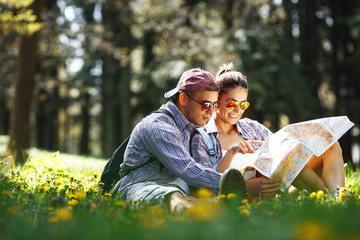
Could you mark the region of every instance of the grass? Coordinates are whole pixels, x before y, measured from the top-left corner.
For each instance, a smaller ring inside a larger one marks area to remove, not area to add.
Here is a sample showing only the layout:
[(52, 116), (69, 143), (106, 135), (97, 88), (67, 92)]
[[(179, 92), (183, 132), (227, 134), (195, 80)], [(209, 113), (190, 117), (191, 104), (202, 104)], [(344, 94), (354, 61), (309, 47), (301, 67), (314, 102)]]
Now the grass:
[(113, 239), (117, 238), (126, 239), (253, 239), (360, 239), (360, 173), (349, 166), (346, 167), (346, 188), (343, 188), (339, 199), (335, 199), (323, 192), (303, 192), (296, 198), (280, 196), (273, 199), (250, 203), (246, 199), (227, 209), (214, 205), (209, 196), (209, 192), (204, 189), (198, 192), (199, 202), (192, 208), (178, 214), (170, 214), (162, 207), (145, 204), (136, 209), (131, 204), (102, 191), (98, 181), (104, 163), (103, 159), (87, 158), (59, 153), (50, 153), (34, 149), (27, 163), (22, 168), (15, 168), (4, 161), (0, 161), (0, 239)]
[[(61, 159), (65, 165), (66, 169), (73, 172), (83, 173), (87, 173), (89, 175), (100, 172), (98, 170), (103, 168), (106, 163), (107, 159), (100, 158), (89, 156), (85, 156), (73, 154), (61, 153)], [(30, 148), (28, 154), (33, 158), (45, 158), (54, 153), (47, 150), (35, 148)], [(0, 154), (5, 152), (9, 139), (8, 135), (0, 135)]]

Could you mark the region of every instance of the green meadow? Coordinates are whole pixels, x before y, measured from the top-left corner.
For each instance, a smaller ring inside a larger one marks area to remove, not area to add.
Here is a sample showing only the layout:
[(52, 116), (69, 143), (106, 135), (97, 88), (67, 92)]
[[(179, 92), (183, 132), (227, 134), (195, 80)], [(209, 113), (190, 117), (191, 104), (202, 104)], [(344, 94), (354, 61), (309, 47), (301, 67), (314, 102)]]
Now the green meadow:
[[(1, 160), (0, 191), (0, 239), (10, 240), (15, 239), (360, 239), (360, 173), (353, 170), (350, 165), (345, 165), (346, 173), (346, 187), (341, 190), (338, 198), (332, 198), (327, 192), (301, 192), (298, 197), (278, 196), (270, 200), (249, 201), (245, 200), (229, 209), (216, 204), (216, 199), (211, 199), (208, 191), (204, 189), (198, 191), (198, 200), (193, 207), (180, 213), (169, 213), (162, 207), (145, 204), (135, 209), (131, 203), (125, 202), (109, 193), (103, 192), (99, 180), (102, 169), (105, 163), (104, 159), (91, 158), (65, 154), (44, 152), (34, 149), (23, 167), (15, 167), (6, 158)], [(219, 198), (232, 198), (229, 194)]]

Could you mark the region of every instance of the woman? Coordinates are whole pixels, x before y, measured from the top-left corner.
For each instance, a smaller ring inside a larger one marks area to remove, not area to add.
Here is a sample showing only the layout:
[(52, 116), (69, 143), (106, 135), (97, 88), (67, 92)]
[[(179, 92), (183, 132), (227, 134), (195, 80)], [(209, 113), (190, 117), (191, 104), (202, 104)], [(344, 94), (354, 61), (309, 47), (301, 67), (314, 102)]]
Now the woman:
[[(229, 167), (234, 155), (239, 152), (242, 153), (252, 153), (260, 147), (262, 142), (273, 133), (264, 126), (256, 121), (248, 119), (240, 119), (245, 110), (250, 105), (247, 101), (248, 91), (247, 79), (242, 73), (232, 70), (232, 64), (222, 66), (218, 72), (216, 77), (216, 81), (220, 88), (219, 97), (220, 106), (211, 119), (205, 127), (206, 132), (210, 135), (214, 143), (217, 156), (217, 162), (216, 166), (211, 166), (211, 162), (208, 154), (205, 150), (205, 146), (201, 136), (197, 134), (193, 137), (191, 147), (192, 154), (195, 160), (206, 166), (212, 167), (216, 169), (220, 172), (224, 172)], [(322, 190), (326, 188), (332, 193), (336, 193), (337, 187), (343, 187), (345, 183), (345, 177), (343, 165), (342, 151), (338, 142), (336, 142), (324, 153), (320, 157), (312, 156), (306, 165), (293, 182), (289, 190), (290, 193), (295, 193), (299, 190), (306, 189), (310, 191)], [(244, 174), (247, 192), (254, 196), (273, 196), (281, 187), (282, 182), (280, 178), (269, 179), (253, 169), (247, 169)]]

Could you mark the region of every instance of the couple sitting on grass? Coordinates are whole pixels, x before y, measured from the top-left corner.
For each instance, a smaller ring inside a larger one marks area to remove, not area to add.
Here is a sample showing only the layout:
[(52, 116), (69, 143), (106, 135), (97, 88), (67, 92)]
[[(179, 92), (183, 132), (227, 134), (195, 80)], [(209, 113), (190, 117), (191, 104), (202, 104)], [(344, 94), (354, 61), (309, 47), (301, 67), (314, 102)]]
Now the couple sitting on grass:
[[(248, 90), (247, 79), (242, 73), (232, 70), (232, 65), (224, 65), (219, 71), (215, 80), (212, 74), (199, 68), (191, 69), (183, 73), (176, 88), (166, 93), (165, 97), (170, 99), (162, 108), (170, 112), (173, 118), (165, 114), (153, 113), (142, 120), (134, 129), (125, 153), (121, 171), (130, 172), (119, 180), (113, 190), (113, 194), (120, 193), (121, 199), (132, 202), (136, 205), (149, 202), (154, 205), (161, 204), (168, 207), (170, 211), (179, 211), (191, 206), (191, 195), (196, 189), (203, 188), (210, 189), (214, 195), (234, 193), (239, 199), (247, 196), (262, 197), (270, 197), (279, 192), (282, 182), (280, 178), (267, 178), (252, 169), (241, 172), (235, 169), (228, 169), (235, 153), (252, 153), (261, 146), (261, 142), (273, 133), (260, 123), (246, 118), (239, 120), (249, 104), (247, 100)], [(335, 193), (337, 187), (344, 187), (345, 181), (342, 153), (340, 146), (337, 141), (319, 157), (313, 155), (289, 188), (288, 192), (294, 192), (305, 189), (312, 191), (328, 189), (331, 193)], [(213, 162), (202, 137), (195, 129), (202, 125), (213, 141), (216, 154), (216, 163)]]

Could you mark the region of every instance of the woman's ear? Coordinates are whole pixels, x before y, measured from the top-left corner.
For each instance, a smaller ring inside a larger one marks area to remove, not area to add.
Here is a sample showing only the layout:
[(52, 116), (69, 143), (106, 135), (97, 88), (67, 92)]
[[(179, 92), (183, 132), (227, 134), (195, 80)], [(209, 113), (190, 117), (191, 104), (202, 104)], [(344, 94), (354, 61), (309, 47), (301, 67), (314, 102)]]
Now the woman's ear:
[(184, 106), (187, 98), (185, 93), (180, 93), (179, 97), (179, 101), (180, 105)]

